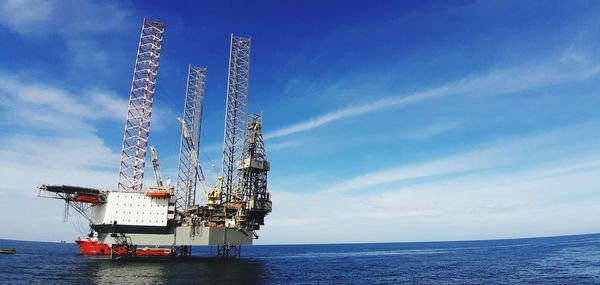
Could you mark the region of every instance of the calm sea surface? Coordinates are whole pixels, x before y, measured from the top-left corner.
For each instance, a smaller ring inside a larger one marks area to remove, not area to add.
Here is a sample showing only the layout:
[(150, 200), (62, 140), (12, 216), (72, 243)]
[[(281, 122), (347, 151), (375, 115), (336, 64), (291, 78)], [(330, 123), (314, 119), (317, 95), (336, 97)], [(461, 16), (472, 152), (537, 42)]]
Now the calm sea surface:
[[(0, 240), (0, 247), (16, 247), (18, 252), (14, 255), (0, 255), (0, 284), (245, 284), (600, 284), (600, 234), (575, 236), (488, 241), (366, 244), (307, 245), (252, 246), (243, 248), (241, 260), (224, 260), (202, 257), (184, 261), (115, 261), (96, 259), (79, 255), (77, 245), (73, 243), (63, 244)], [(205, 247), (194, 248), (194, 255), (210, 255), (210, 249)]]

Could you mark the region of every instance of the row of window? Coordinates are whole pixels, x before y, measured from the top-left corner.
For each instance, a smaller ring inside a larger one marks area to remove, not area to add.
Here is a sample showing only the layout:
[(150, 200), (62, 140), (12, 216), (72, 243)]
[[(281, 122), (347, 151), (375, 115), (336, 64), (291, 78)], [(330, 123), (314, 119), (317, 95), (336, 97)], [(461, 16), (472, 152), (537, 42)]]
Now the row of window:
[[(145, 220), (141, 219), (142, 220), (135, 219), (135, 224), (136, 223), (145, 223)], [(134, 220), (130, 219), (128, 219), (124, 222), (129, 223), (130, 223), (134, 221)], [(158, 224), (160, 223), (159, 220), (155, 220), (154, 223)], [(154, 221), (150, 220), (147, 220), (148, 223), (152, 223)], [(113, 221), (111, 221), (111, 224), (115, 222)], [(118, 224), (118, 221), (117, 222)]]
[[(159, 213), (157, 212), (150, 212), (147, 214), (152, 215), (164, 215), (164, 212)], [(122, 214), (127, 214), (131, 215), (133, 213), (130, 211), (126, 213), (126, 211), (122, 211)], [(141, 216), (142, 215), (145, 215), (145, 212), (141, 212)], [(134, 214), (139, 215), (140, 213), (140, 212), (137, 212)]]
[[(169, 206), (167, 205), (156, 205), (156, 207), (160, 207), (163, 208)], [(127, 206), (127, 203), (122, 203), (121, 205), (126, 206)], [(129, 206), (132, 207), (133, 207), (133, 203), (129, 203)], [(150, 207), (154, 207), (154, 204), (150, 204)], [(116, 206), (119, 206), (120, 205), (117, 201)], [(137, 207), (140, 207), (140, 204), (136, 204)]]

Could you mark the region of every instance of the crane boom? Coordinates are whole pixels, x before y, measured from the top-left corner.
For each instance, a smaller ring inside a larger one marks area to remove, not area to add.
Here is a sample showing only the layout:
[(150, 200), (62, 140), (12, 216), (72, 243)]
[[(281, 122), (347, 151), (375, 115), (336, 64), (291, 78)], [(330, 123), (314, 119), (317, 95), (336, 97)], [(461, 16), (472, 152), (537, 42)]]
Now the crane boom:
[(189, 147), (190, 157), (190, 166), (194, 168), (196, 168), (199, 166), (198, 155), (191, 135), (186, 122), (183, 119), (179, 118), (178, 119), (182, 125), (182, 131), (184, 140), (185, 140)]
[(157, 187), (161, 188), (163, 187), (163, 183), (160, 171), (157, 152), (155, 148), (151, 146), (150, 145), (151, 155), (151, 159), (154, 171), (156, 183)]

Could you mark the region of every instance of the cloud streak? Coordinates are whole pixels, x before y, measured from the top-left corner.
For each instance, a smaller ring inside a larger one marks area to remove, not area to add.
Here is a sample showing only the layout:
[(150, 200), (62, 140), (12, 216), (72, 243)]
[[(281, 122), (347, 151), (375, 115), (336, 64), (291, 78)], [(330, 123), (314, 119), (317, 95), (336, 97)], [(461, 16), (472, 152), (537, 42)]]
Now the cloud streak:
[[(600, 153), (595, 146), (600, 142), (600, 136), (590, 136), (591, 130), (597, 130), (599, 122), (590, 122), (523, 137), (497, 141), (475, 150), (418, 164), (384, 169), (349, 178), (317, 193), (289, 192), (273, 189), (273, 199), (286, 213), (274, 212), (268, 217), (269, 227), (265, 228), (263, 234), (268, 240), (260, 242), (283, 240), (293, 243), (321, 242), (371, 242), (481, 239), (522, 237), (597, 232), (593, 219), (600, 211), (597, 206), (599, 196), (594, 194), (600, 185), (597, 178), (600, 173)], [(577, 149), (564, 149), (564, 145), (577, 145)], [(316, 238), (315, 232), (323, 233)]]
[(0, 114), (4, 114), (5, 120), (17, 125), (25, 125), (34, 127), (55, 129), (72, 130), (92, 129), (91, 121), (106, 120), (123, 121), (127, 108), (127, 101), (109, 92), (99, 90), (86, 92), (82, 94), (74, 94), (65, 90), (42, 84), (34, 84), (25, 82), (19, 78), (6, 76), (0, 76), (0, 111), (4, 110)]
[(41, 36), (51, 34), (67, 38), (75, 35), (94, 34), (103, 33), (123, 29), (127, 20), (131, 13), (130, 11), (119, 4), (111, 3), (99, 3), (91, 1), (60, 0), (54, 1), (31, 0), (8, 0), (0, 2), (0, 24), (5, 26), (22, 35), (29, 36)]
[[(556, 175), (600, 166), (600, 152), (590, 151), (592, 142), (600, 143), (600, 138), (589, 138), (589, 131), (598, 127), (598, 123), (589, 123), (554, 130), (549, 132), (516, 139), (512, 141), (500, 141), (486, 145), (478, 149), (422, 163), (379, 170), (357, 176), (331, 186), (322, 191), (327, 193), (344, 192), (359, 190), (363, 191), (367, 189), (381, 189), (381, 186), (391, 183), (399, 183), (417, 180), (435, 181), (456, 177), (473, 175), (477, 173), (496, 172), (506, 169), (516, 169), (543, 161), (554, 161), (566, 158), (566, 153), (556, 150), (565, 145), (573, 145), (582, 140), (587, 141), (587, 145), (580, 144), (580, 149), (578, 153), (568, 152), (569, 161), (564, 167), (554, 168), (543, 173), (534, 175), (541, 178), (545, 175)], [(589, 151), (584, 155), (579, 152)], [(566, 166), (572, 164), (570, 168)]]
[(403, 96), (391, 96), (383, 98), (371, 103), (350, 106), (330, 112), (309, 120), (287, 126), (266, 134), (264, 139), (271, 139), (308, 131), (336, 121), (378, 111), (398, 108), (424, 101), (445, 97), (460, 95), (481, 96), (489, 96), (507, 94), (537, 88), (567, 83), (587, 79), (600, 73), (600, 64), (586, 61), (586, 56), (582, 54), (573, 57), (573, 51), (569, 51), (553, 62), (531, 66), (523, 66), (490, 72), (480, 76), (472, 76), (435, 88)]

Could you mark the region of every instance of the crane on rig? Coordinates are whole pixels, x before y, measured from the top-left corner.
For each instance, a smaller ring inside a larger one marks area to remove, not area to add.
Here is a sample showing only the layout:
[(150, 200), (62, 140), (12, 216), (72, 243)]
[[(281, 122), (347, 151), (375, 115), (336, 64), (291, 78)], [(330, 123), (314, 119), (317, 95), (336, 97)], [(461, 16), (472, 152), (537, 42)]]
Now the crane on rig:
[(155, 148), (151, 146), (150, 145), (151, 155), (151, 160), (153, 167), (154, 173), (155, 175), (156, 185), (159, 189), (163, 187), (163, 183), (160, 171), (160, 167), (159, 165), (157, 152)]
[[(155, 177), (156, 187), (143, 188), (144, 169), (158, 68), (165, 24), (156, 20), (144, 20), (134, 70), (125, 126), (117, 188), (106, 190), (64, 185), (42, 185), (38, 196), (61, 199), (66, 202), (65, 209), (74, 208), (90, 222), (90, 236), (93, 240), (77, 240), (83, 254), (108, 254), (112, 256), (129, 257), (139, 255), (172, 255), (187, 256), (191, 254), (191, 247), (197, 245), (217, 245), (217, 255), (226, 257), (239, 256), (241, 246), (252, 244), (253, 239), (258, 238), (256, 232), (264, 222), (265, 216), (272, 211), (272, 203), (267, 187), (267, 173), (271, 167), (267, 159), (262, 134), (262, 117), (258, 115), (246, 116), (247, 112), (250, 53), (250, 38), (239, 37), (231, 34), (224, 135), (222, 172), (213, 188), (208, 192), (200, 161), (200, 139), (206, 75), (206, 68), (189, 65), (183, 114), (180, 118), (181, 131), (177, 181), (176, 186), (162, 180), (157, 152), (154, 147), (150, 147), (151, 160)], [(206, 196), (206, 205), (199, 205), (196, 201), (196, 191), (199, 183)], [(152, 251), (140, 251), (136, 249), (138, 245), (167, 246), (171, 249), (158, 248)]]

